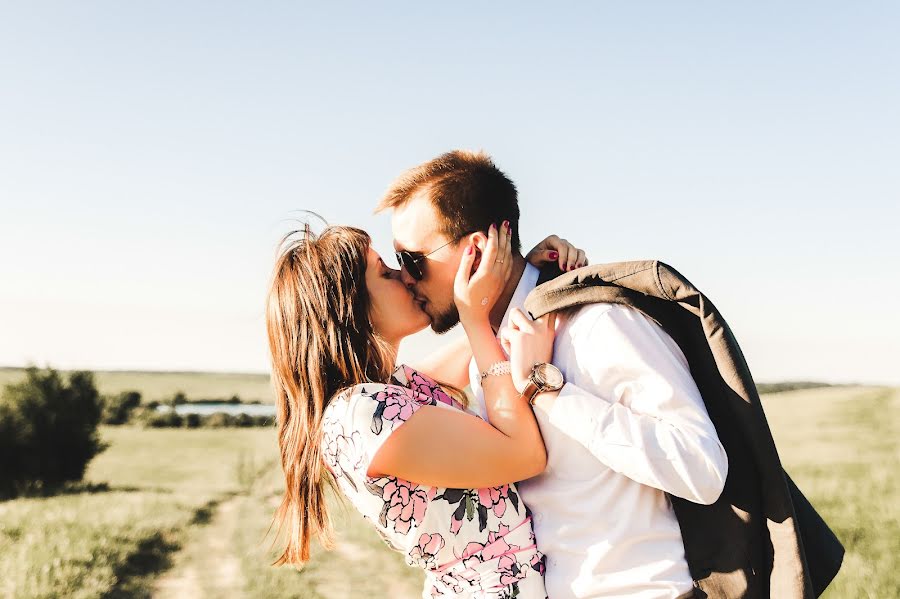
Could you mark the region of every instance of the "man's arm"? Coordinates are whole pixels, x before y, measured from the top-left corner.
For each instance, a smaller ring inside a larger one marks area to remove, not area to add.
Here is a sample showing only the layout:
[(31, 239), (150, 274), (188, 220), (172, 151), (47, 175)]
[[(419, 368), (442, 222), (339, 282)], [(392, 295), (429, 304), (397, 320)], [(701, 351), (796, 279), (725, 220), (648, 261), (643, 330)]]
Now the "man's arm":
[(570, 378), (555, 400), (540, 397), (536, 406), (548, 412), (551, 424), (577, 441), (608, 467), (636, 481), (696, 503), (711, 504), (717, 500), (722, 491), (727, 473), (727, 458), (683, 355), (668, 335), (657, 325), (635, 310), (620, 306), (597, 305), (582, 309), (570, 325), (572, 348), (558, 348), (558, 358), (569, 366)]

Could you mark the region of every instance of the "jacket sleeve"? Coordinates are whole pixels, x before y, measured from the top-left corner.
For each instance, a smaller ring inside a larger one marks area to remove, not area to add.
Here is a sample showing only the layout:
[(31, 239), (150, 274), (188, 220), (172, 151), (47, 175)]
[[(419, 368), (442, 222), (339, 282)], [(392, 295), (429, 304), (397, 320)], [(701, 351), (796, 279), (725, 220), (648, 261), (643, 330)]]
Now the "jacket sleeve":
[(711, 504), (717, 500), (723, 489), (727, 473), (727, 458), (681, 350), (661, 328), (638, 311), (623, 306), (591, 305), (575, 314), (569, 326), (571, 342), (567, 350), (575, 353), (562, 361), (566, 366), (568, 380), (555, 401), (549, 415), (551, 424), (584, 446), (607, 467), (636, 481), (696, 503)]

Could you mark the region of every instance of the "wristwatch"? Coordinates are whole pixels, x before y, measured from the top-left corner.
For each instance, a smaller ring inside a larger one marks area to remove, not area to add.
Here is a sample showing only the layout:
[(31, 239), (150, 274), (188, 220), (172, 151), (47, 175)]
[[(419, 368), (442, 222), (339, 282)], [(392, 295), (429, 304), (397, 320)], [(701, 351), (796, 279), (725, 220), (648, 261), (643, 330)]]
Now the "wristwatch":
[(561, 372), (557, 367), (549, 363), (538, 363), (533, 366), (526, 386), (521, 395), (527, 398), (530, 405), (534, 405), (534, 400), (539, 393), (550, 391), (559, 391), (563, 386), (565, 381)]

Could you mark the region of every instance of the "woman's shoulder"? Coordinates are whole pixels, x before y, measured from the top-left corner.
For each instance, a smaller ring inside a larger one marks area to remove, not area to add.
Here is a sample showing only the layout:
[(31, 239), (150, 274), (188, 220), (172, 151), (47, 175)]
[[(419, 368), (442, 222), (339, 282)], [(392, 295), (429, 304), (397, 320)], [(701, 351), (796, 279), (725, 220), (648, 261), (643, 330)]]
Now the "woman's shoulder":
[(393, 430), (396, 426), (410, 418), (415, 411), (424, 405), (432, 405), (434, 401), (402, 385), (391, 383), (361, 383), (343, 390), (337, 394), (326, 409), (324, 416), (324, 425), (326, 429), (339, 428), (344, 431), (355, 430), (368, 434), (380, 435), (384, 431)]
[(404, 364), (400, 364), (395, 370), (392, 376), (392, 382), (405, 386), (415, 393), (428, 397), (438, 403), (462, 409), (464, 407), (440, 386), (440, 384), (425, 374), (410, 367)]

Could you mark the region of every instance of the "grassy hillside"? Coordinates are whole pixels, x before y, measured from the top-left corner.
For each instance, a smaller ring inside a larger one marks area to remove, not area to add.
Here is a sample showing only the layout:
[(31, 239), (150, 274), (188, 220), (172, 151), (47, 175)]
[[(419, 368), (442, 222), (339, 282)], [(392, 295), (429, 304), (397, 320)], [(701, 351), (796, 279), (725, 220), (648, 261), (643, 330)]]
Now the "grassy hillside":
[[(271, 404), (273, 400), (268, 374), (248, 373), (180, 372), (120, 371), (95, 371), (95, 379), (101, 393), (112, 394), (127, 390), (136, 390), (142, 393), (144, 401), (165, 400), (171, 397), (178, 391), (184, 392), (189, 400), (202, 399), (228, 398), (236, 394), (245, 401), (256, 400)], [(16, 382), (24, 377), (24, 370), (17, 368), (0, 368), (0, 387), (8, 383)]]

